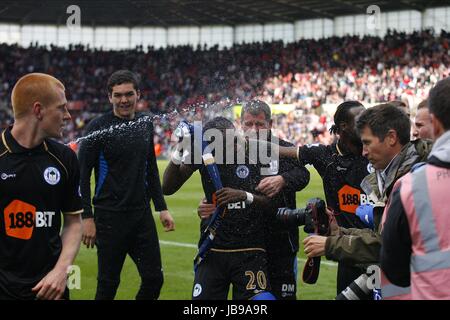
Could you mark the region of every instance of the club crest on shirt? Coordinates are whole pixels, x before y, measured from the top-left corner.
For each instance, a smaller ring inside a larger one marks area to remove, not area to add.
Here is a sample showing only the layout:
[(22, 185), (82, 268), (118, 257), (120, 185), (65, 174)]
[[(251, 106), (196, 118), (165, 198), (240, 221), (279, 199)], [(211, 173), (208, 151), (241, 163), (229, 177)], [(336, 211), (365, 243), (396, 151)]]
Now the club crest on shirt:
[(236, 174), (239, 178), (244, 179), (248, 177), (249, 173), (249, 168), (247, 166), (243, 165), (239, 165), (236, 170)]
[(270, 163), (269, 172), (270, 174), (277, 175), (279, 170), (279, 164), (277, 160), (271, 160)]
[(196, 283), (193, 290), (193, 297), (197, 297), (201, 294), (202, 290), (202, 288), (200, 284)]
[(56, 185), (60, 180), (61, 175), (58, 169), (54, 167), (49, 167), (45, 169), (44, 174), (44, 178), (47, 183), (51, 185)]

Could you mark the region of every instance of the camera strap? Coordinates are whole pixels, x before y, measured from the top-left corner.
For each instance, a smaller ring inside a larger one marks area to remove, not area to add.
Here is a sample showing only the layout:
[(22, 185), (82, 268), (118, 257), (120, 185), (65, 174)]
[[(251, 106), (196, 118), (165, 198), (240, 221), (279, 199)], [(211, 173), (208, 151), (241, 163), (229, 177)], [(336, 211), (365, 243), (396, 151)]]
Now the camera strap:
[[(309, 284), (316, 284), (319, 275), (320, 269), (321, 256), (318, 257), (308, 258), (304, 266), (302, 276), (303, 282)], [(315, 205), (311, 205), (311, 213), (314, 223), (314, 234), (319, 234), (319, 230), (318, 217), (317, 209)]]

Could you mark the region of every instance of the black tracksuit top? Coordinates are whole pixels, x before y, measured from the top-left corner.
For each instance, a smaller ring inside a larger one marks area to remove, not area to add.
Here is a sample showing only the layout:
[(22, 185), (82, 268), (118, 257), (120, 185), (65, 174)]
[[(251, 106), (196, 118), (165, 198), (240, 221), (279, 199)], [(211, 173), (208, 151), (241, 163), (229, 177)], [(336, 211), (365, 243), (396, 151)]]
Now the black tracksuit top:
[(153, 134), (153, 125), (150, 116), (138, 112), (133, 120), (127, 120), (116, 117), (112, 111), (93, 120), (88, 124), (85, 134), (86, 139), (81, 141), (79, 155), (81, 178), (80, 184), (84, 210), (83, 217), (92, 217), (91, 194), (90, 181), (92, 169), (94, 169), (95, 177), (95, 188), (92, 203), (95, 208), (108, 211), (125, 211), (130, 212), (148, 209), (152, 199), (156, 211), (168, 210), (162, 193), (160, 179), (154, 149)]

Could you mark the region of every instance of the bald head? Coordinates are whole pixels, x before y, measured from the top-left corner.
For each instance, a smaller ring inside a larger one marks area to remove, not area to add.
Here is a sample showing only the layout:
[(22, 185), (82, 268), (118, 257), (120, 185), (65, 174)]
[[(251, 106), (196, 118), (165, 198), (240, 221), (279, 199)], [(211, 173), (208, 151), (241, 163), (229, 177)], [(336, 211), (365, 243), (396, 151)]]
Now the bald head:
[(11, 99), (15, 120), (22, 118), (31, 112), (34, 104), (38, 102), (44, 107), (54, 102), (59, 97), (57, 88), (65, 90), (64, 85), (57, 79), (47, 74), (39, 73), (31, 73), (20, 78), (15, 85), (12, 92)]

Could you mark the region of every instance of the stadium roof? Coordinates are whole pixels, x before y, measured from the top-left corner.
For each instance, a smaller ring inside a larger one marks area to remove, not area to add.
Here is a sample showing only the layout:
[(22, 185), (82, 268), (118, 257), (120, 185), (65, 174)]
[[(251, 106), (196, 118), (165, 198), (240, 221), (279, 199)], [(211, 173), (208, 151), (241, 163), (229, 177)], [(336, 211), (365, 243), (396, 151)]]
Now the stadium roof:
[(27, 24), (64, 24), (69, 14), (65, 12), (69, 6), (75, 4), (81, 8), (81, 24), (89, 26), (160, 26), (165, 27), (183, 25), (231, 25), (253, 23), (261, 24), (271, 22), (292, 22), (298, 20), (318, 18), (332, 18), (343, 15), (365, 14), (368, 6), (375, 4), (379, 6), (382, 12), (400, 10), (415, 10), (422, 11), (427, 8), (450, 5), (450, 0), (334, 0), (330, 1), (314, 0), (107, 0), (19, 0), (0, 0), (0, 22)]

